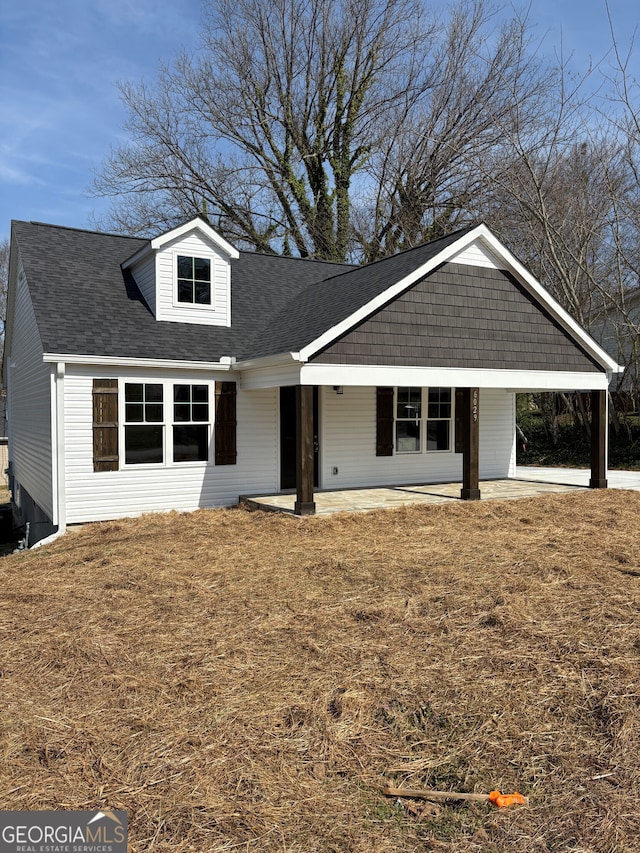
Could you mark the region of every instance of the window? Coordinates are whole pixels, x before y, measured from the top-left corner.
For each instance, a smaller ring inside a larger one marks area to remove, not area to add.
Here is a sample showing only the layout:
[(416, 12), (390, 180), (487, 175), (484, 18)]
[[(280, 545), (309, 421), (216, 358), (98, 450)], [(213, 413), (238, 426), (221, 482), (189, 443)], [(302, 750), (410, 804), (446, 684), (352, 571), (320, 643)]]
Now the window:
[(126, 466), (145, 464), (168, 465), (186, 462), (200, 462), (218, 465), (235, 465), (237, 460), (236, 439), (237, 428), (236, 407), (236, 382), (230, 381), (175, 383), (168, 379), (158, 382), (125, 382), (116, 378), (94, 380), (92, 386), (94, 471), (115, 471)]
[(396, 451), (401, 453), (421, 451), (422, 403), (422, 392), (421, 388), (399, 387), (397, 393), (396, 416)]
[[(410, 387), (397, 388), (395, 428), (395, 445), (396, 453), (413, 453), (450, 450), (452, 411), (452, 397), (450, 388), (433, 388), (425, 389)], [(423, 408), (423, 399), (426, 403), (426, 412)]]
[(177, 255), (177, 301), (184, 304), (211, 305), (211, 259)]
[(209, 390), (207, 385), (201, 384), (195, 385), (182, 384), (173, 386), (174, 405), (173, 410), (173, 462), (198, 461), (208, 461), (209, 433)]
[(164, 458), (163, 447), (164, 440), (163, 409), (163, 384), (139, 383), (125, 383), (125, 464), (162, 463)]
[(428, 393), (426, 435), (426, 451), (450, 451), (450, 432), (452, 405), (451, 388), (429, 388)]

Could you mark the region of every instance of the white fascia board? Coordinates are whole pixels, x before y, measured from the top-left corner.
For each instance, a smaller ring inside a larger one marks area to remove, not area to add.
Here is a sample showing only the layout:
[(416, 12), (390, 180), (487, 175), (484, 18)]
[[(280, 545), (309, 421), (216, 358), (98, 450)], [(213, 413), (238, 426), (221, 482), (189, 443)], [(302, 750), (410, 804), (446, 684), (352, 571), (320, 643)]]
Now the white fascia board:
[(527, 371), (523, 370), (437, 367), (419, 367), (360, 365), (347, 365), (312, 363), (302, 365), (300, 369), (300, 383), (305, 385), (380, 386), (449, 387), (471, 387), (525, 391), (578, 391), (605, 390), (609, 387), (607, 373), (566, 371)]
[(151, 240), (151, 249), (158, 250), (168, 243), (177, 239), (195, 230), (200, 231), (205, 237), (216, 245), (221, 250), (230, 257), (235, 259), (239, 258), (239, 251), (222, 237), (209, 225), (201, 219), (196, 217), (190, 221), (174, 229)]
[(439, 253), (364, 305), (355, 312), (302, 349), (299, 354), (300, 360), (307, 361), (315, 354), (400, 295), (409, 287), (476, 241), (483, 241), (488, 247), (522, 283), (546, 308), (571, 335), (579, 341), (595, 360), (612, 373), (620, 373), (625, 369), (617, 364), (576, 322), (490, 231), (485, 224), (481, 224), (444, 249)]
[(134, 367), (191, 370), (225, 371), (236, 370), (235, 357), (222, 356), (219, 362), (206, 362), (186, 361), (167, 359), (154, 359), (83, 355), (72, 355), (66, 354), (44, 353), (43, 362), (63, 362), (67, 364), (90, 365), (112, 367)]
[(218, 234), (213, 228), (198, 217), (184, 224), (152, 239), (121, 265), (122, 270), (132, 267), (151, 253), (158, 250), (168, 243), (196, 230), (200, 231), (206, 238), (231, 258), (235, 259), (239, 258), (239, 251)]

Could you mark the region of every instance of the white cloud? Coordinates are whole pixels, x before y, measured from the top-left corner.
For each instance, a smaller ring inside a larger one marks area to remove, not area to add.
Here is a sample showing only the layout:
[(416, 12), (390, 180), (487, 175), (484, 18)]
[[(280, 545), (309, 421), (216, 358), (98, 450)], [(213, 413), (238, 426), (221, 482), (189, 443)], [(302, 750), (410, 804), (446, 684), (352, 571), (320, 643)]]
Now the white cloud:
[(42, 184), (32, 173), (22, 169), (5, 159), (4, 153), (0, 151), (0, 179), (3, 183), (21, 186)]

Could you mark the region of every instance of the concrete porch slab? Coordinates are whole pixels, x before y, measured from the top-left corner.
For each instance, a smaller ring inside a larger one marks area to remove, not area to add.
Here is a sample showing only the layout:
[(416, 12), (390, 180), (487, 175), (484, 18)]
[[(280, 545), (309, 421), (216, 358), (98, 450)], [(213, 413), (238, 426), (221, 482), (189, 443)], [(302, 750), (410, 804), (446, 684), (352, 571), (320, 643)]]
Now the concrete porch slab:
[[(332, 491), (315, 491), (316, 514), (323, 515), (338, 512), (356, 512), (376, 510), (414, 504), (438, 504), (460, 500), (461, 482), (436, 484), (402, 485), (373, 488), (358, 488)], [(481, 481), (480, 486), (482, 500), (514, 499), (547, 494), (572, 492), (588, 485), (588, 476), (585, 485), (512, 479), (505, 479)], [(240, 504), (250, 509), (293, 513), (296, 494), (275, 494), (271, 495), (244, 495), (239, 498)]]

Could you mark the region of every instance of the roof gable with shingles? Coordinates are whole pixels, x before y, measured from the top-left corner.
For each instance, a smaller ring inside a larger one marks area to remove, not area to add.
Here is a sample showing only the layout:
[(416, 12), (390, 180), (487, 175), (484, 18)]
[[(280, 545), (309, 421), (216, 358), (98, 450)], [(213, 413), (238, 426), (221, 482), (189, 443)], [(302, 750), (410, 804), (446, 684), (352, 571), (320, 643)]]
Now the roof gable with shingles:
[(13, 234), (19, 248), (45, 353), (108, 358), (213, 363), (226, 356), (242, 361), (300, 351), (316, 351), (362, 319), (362, 314), (394, 299), (428, 270), (445, 261), (457, 247), (472, 238), (473, 226), (366, 266), (356, 267), (326, 262), (241, 252), (231, 262), (232, 290), (232, 327), (157, 321), (142, 297), (125, 262), (151, 242), (140, 238), (126, 237), (35, 223), (13, 222)]
[(253, 357), (271, 355), (286, 351), (297, 351), (310, 344), (325, 332), (351, 316), (364, 305), (382, 294), (414, 270), (421, 267), (473, 228), (469, 227), (423, 245), (364, 266), (349, 269), (304, 289), (275, 317), (273, 323), (260, 339), (252, 342)]
[(311, 359), (325, 364), (355, 364), (497, 370), (525, 370), (597, 372), (603, 369), (587, 351), (576, 342), (508, 271), (446, 262), (410, 287), (399, 297), (335, 341)]
[(312, 261), (241, 252), (232, 262), (232, 324), (231, 328), (157, 321), (144, 301), (129, 270), (120, 266), (150, 242), (139, 238), (130, 238), (35, 223), (13, 222), (13, 234), (19, 248), (44, 349), (48, 353), (126, 358), (213, 362), (224, 356), (251, 356), (250, 343), (261, 341), (261, 335), (302, 290), (347, 267), (328, 262)]

